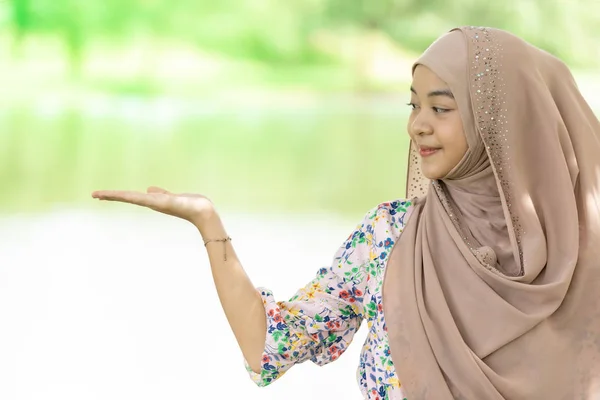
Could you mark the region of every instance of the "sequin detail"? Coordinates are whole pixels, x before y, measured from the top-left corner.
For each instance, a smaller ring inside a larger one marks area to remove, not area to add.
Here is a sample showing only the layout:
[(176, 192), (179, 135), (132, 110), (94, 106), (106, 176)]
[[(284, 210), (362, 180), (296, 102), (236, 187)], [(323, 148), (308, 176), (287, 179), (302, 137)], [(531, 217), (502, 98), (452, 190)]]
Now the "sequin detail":
[(427, 194), (429, 185), (431, 181), (422, 174), (420, 161), (417, 147), (411, 140), (409, 152), (409, 162), (407, 176), (407, 188), (406, 190), (407, 198), (412, 200), (413, 203), (418, 203), (418, 199), (426, 196)]
[(472, 82), (472, 99), (475, 106), (475, 120), (498, 180), (501, 186), (501, 192), (508, 210), (518, 248), (520, 265), (520, 271), (517, 275), (523, 275), (523, 254), (521, 240), (524, 232), (518, 217), (512, 209), (513, 195), (514, 191), (512, 181), (508, 178), (510, 174), (510, 145), (508, 141), (508, 129), (506, 95), (506, 86), (502, 72), (502, 62), (503, 50), (501, 42), (494, 40), (493, 30), (482, 27), (470, 27), (462, 29), (470, 41), (471, 49), (474, 55), (470, 68), (470, 75)]

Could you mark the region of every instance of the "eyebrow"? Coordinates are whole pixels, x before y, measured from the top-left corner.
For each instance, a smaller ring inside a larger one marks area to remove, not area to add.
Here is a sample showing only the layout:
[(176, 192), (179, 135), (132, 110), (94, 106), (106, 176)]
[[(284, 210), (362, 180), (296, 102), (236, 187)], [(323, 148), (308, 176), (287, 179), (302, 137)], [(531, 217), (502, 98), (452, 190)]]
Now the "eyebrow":
[[(453, 94), (450, 90), (446, 89), (440, 89), (438, 90), (434, 90), (428, 93), (427, 96), (428, 97), (445, 96), (454, 99), (454, 95)], [(411, 85), (410, 90), (415, 94), (417, 94), (414, 88)]]

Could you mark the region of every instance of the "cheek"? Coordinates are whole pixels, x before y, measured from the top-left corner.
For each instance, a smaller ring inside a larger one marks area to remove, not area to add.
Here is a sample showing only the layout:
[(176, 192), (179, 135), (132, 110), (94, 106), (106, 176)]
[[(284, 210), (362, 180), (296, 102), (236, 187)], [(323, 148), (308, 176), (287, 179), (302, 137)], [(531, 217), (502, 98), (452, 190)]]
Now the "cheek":
[(444, 148), (445, 160), (448, 168), (451, 169), (461, 161), (468, 149), (466, 138), (462, 130), (458, 131), (453, 130), (440, 133), (439, 137), (440, 143)]
[(462, 157), (468, 148), (468, 145), (461, 121), (458, 119), (455, 121), (451, 121), (439, 130), (439, 139), (444, 148), (453, 153)]
[(461, 131), (459, 135), (453, 135), (445, 141), (445, 146), (447, 146), (450, 151), (455, 155), (455, 157), (461, 158), (466, 152), (468, 148), (468, 144), (464, 135)]

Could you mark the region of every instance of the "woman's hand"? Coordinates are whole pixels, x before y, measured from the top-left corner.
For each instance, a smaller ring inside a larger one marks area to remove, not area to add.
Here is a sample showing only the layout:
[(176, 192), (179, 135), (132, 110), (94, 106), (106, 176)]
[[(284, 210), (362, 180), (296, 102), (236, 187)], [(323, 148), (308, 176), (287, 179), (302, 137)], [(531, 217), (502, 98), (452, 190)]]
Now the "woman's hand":
[(92, 197), (100, 200), (115, 201), (132, 204), (149, 208), (156, 211), (181, 218), (190, 222), (199, 227), (203, 221), (209, 218), (216, 212), (213, 203), (205, 196), (198, 194), (175, 194), (163, 189), (156, 187), (149, 187), (146, 193), (133, 191), (122, 191), (108, 190), (96, 191), (92, 193)]

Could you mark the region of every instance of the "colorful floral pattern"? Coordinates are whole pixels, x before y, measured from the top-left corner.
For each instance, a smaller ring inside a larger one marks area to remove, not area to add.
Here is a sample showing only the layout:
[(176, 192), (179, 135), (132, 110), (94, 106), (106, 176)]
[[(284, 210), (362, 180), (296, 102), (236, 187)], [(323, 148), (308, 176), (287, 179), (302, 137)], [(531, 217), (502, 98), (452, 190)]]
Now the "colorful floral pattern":
[(357, 372), (357, 379), (365, 400), (406, 400), (404, 395), (391, 358), (383, 312), (381, 295), (385, 267), (389, 253), (404, 228), (410, 209), (410, 201), (399, 200), (381, 204), (369, 211), (362, 222), (347, 239), (336, 253), (332, 265), (328, 268), (321, 268), (314, 279), (301, 289), (288, 301), (276, 302), (270, 290), (259, 287), (267, 313), (268, 333), (262, 360), (262, 369), (260, 374), (253, 372), (246, 362), (246, 368), (254, 382), (261, 386), (267, 386), (279, 378), (294, 365), (309, 360), (319, 365), (324, 365), (337, 359), (349, 346), (363, 319), (367, 320), (369, 332), (363, 347)]

